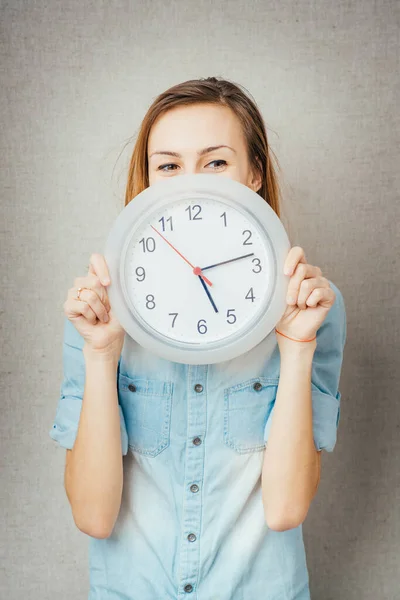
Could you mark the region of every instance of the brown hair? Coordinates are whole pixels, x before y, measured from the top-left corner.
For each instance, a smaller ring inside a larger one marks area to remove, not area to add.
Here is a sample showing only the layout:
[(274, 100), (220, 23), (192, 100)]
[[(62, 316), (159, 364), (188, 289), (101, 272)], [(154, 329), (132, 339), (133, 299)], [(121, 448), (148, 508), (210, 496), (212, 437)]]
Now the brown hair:
[(200, 103), (212, 103), (230, 107), (240, 120), (247, 143), (249, 162), (252, 169), (257, 171), (261, 174), (262, 180), (261, 186), (257, 193), (264, 198), (280, 218), (280, 189), (273, 160), (279, 169), (279, 164), (275, 155), (268, 144), (266, 130), (263, 118), (254, 100), (245, 93), (243, 87), (221, 78), (215, 77), (209, 77), (193, 80), (189, 80), (171, 87), (164, 92), (157, 96), (147, 111), (141, 125), (130, 161), (125, 196), (125, 206), (138, 194), (149, 186), (148, 173), (148, 140), (151, 128), (157, 118), (170, 109), (179, 106)]

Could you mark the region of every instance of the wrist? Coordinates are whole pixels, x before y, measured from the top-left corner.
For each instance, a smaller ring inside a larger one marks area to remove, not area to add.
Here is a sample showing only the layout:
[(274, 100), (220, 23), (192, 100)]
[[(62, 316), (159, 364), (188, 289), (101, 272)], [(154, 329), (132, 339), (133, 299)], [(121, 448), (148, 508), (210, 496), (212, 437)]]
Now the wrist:
[(86, 343), (85, 343), (83, 347), (83, 354), (86, 361), (107, 364), (113, 364), (117, 367), (121, 352), (120, 348), (109, 347), (98, 349), (100, 348), (94, 348)]
[(308, 354), (313, 355), (317, 346), (317, 340), (315, 339), (311, 341), (301, 341), (293, 340), (276, 333), (276, 337), (279, 348), (281, 354), (300, 355)]

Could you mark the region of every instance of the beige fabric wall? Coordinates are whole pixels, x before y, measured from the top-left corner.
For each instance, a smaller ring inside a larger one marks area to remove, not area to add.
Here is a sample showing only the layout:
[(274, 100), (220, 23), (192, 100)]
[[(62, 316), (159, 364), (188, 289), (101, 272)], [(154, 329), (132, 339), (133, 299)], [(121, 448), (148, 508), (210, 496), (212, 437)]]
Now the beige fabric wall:
[(321, 486), (304, 526), (313, 600), (379, 600), (400, 598), (399, 565), (400, 539), (400, 494), (399, 225), (399, 44), (400, 4), (395, 1), (295, 2), (291, 0), (219, 3), (209, 0), (164, 2), (92, 1), (1, 1), (1, 231), (2, 281), (1, 338), (1, 511), (2, 515), (0, 597), (9, 600), (84, 600), (88, 594), (87, 537), (75, 528), (63, 487), (64, 452), (48, 436), (57, 403), (62, 373), (62, 305), (76, 275), (85, 275), (90, 253), (101, 251), (111, 223), (123, 206), (123, 191), (130, 146), (117, 159), (127, 140), (134, 135), (149, 104), (156, 95), (174, 83), (195, 77), (220, 75), (244, 85), (258, 101), (270, 131), (270, 141), (281, 162), (285, 189), (284, 219), (294, 243), (305, 248), (308, 261), (319, 266), (344, 294), (348, 319), (348, 334), (341, 381), (342, 409), (338, 441), (333, 455), (324, 454)]

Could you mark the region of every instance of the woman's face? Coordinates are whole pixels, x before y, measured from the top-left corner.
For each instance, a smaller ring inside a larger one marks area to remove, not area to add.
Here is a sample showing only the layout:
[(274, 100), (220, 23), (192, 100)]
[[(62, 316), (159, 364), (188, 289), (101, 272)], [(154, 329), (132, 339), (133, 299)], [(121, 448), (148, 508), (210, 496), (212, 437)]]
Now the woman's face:
[(248, 161), (246, 144), (239, 120), (229, 107), (210, 104), (195, 104), (171, 109), (159, 117), (151, 128), (148, 143), (149, 185), (159, 180), (184, 174), (212, 173), (239, 181), (257, 192), (261, 185), (261, 177), (256, 173), (254, 177)]

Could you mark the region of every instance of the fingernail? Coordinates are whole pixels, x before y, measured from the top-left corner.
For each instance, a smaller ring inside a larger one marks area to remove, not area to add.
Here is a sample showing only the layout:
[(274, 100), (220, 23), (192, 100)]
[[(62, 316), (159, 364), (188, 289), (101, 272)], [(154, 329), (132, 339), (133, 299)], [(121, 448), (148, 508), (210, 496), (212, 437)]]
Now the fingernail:
[(110, 283), (110, 280), (107, 278), (106, 278), (102, 280), (103, 285), (106, 285)]
[(104, 321), (107, 322), (109, 321), (109, 317), (107, 313), (104, 317)]
[(287, 299), (287, 303), (289, 304), (293, 304), (294, 302), (294, 298), (290, 296), (288, 296)]
[(284, 271), (285, 276), (286, 275), (290, 275), (291, 273), (291, 267), (286, 267)]

